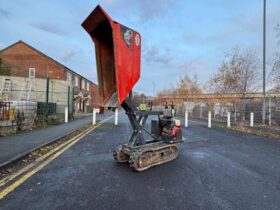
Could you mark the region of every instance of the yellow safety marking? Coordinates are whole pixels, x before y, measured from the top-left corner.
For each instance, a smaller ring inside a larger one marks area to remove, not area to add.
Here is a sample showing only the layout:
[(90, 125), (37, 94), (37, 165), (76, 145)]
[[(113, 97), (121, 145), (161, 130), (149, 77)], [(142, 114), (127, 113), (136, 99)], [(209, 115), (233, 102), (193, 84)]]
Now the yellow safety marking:
[[(66, 145), (73, 141), (85, 132), (93, 128), (89, 128), (84, 131), (84, 132), (79, 134), (66, 142), (65, 142), (52, 150), (44, 155), (35, 160), (36, 161), (32, 163), (23, 168), (17, 172), (1, 180), (0, 181), (0, 187), (4, 186), (6, 184), (14, 179), (25, 172), (31, 168), (36, 164), (39, 162), (40, 162), (46, 158), (60, 149)], [(107, 120), (113, 116), (111, 116), (107, 118), (99, 122), (99, 123), (103, 123), (103, 121)]]
[[(6, 184), (11, 181), (18, 176), (25, 172), (31, 168), (36, 164), (39, 162), (40, 162), (63, 147), (69, 143), (73, 141), (81, 135), (84, 133), (81, 133), (69, 140), (60, 145), (44, 155), (35, 160), (35, 162), (33, 162), (21, 169), (15, 173), (1, 180), (0, 181), (0, 187), (4, 186)], [(93, 128), (89, 128), (84, 131), (85, 132)]]
[[(72, 138), (77, 140), (71, 140), (72, 142), (49, 158), (38, 166), (26, 174), (9, 186), (2, 191), (0, 193), (0, 200), (1, 200), (8, 194), (13, 191), (20, 185), (23, 183), (29, 178), (41, 170), (52, 161), (58, 157), (64, 152), (72, 146), (79, 141), (85, 136), (93, 130), (97, 128), (107, 121), (114, 116), (111, 116), (101, 121), (99, 124), (82, 134), (79, 138), (76, 137)], [(28, 170), (27, 168), (26, 170)]]
[(1, 180), (0, 181), (0, 187), (4, 186), (6, 184), (11, 181), (18, 176), (25, 172), (31, 168), (36, 164), (39, 162), (40, 162), (63, 147), (76, 139), (85, 132), (93, 128), (87, 128), (83, 133), (79, 134), (71, 139), (67, 141), (50, 151), (44, 155), (36, 159), (35, 162), (33, 162), (21, 169), (15, 173)]

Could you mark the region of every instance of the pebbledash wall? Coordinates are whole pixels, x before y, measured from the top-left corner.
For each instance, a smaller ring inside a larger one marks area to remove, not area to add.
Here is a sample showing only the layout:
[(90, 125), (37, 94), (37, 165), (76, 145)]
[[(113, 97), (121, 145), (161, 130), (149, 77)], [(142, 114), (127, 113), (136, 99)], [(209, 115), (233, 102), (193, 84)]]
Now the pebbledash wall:
[[(64, 113), (64, 109), (68, 104), (68, 88), (69, 84), (68, 81), (61, 80), (51, 79), (49, 83), (49, 97), (48, 102), (51, 103), (56, 103), (57, 113)], [(24, 91), (27, 81), (30, 78), (25, 77), (9, 76), (0, 76), (0, 87), (3, 87), (3, 84), (6, 79), (9, 79), (11, 82), (11, 90), (9, 96), (5, 99), (8, 101), (14, 101), (21, 100), (21, 95)], [(29, 100), (31, 101), (44, 102), (46, 101), (46, 93), (47, 86), (46, 79), (41, 78), (37, 78), (33, 80), (32, 89)], [(73, 103), (69, 103), (69, 109), (73, 109)], [(71, 95), (70, 96), (70, 97), (73, 101), (73, 96)], [(72, 90), (70, 88), (70, 95), (71, 93), (72, 95)]]
[(0, 57), (3, 63), (4, 63), (10, 67), (10, 75), (8, 76), (0, 75), (0, 88), (2, 88), (5, 79), (10, 79), (11, 83), (11, 89), (10, 100), (18, 100), (22, 92), (28, 83), (32, 83), (32, 89), (30, 99), (42, 102), (46, 102), (47, 78), (49, 78), (49, 101), (58, 104), (57, 109), (63, 109), (65, 108), (60, 106), (67, 104), (69, 88), (69, 86), (73, 95), (70, 104), (74, 105), (75, 112), (86, 112), (90, 108), (99, 107), (99, 101), (98, 86), (86, 78), (82, 76), (50, 57), (41, 52), (33, 47), (22, 41), (19, 41), (0, 51)]

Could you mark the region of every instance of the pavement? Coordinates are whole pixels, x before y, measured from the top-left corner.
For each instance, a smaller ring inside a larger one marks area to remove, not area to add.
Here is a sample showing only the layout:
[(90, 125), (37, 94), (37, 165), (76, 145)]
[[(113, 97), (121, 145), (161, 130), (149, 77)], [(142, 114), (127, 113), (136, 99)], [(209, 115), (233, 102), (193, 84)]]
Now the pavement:
[[(70, 121), (69, 123), (51, 126), (43, 128), (36, 129), (22, 133), (20, 133), (0, 138), (0, 167), (4, 166), (21, 157), (31, 152), (35, 149), (59, 139), (81, 127), (86, 124), (92, 122), (92, 114), (91, 116), (87, 116)], [(97, 120), (101, 120), (110, 114), (113, 114), (110, 112), (102, 114), (97, 114)]]
[(180, 147), (180, 153), (178, 158), (168, 163), (154, 167), (144, 172), (135, 172), (125, 164), (119, 164), (113, 159), (112, 151), (118, 144), (127, 143), (131, 132), (131, 128), (125, 115), (121, 113), (118, 126), (114, 125), (113, 119), (105, 123), (90, 133), (39, 172), (34, 175), (0, 201), (0, 210), (17, 209), (56, 209), (60, 210), (67, 209), (136, 209), (161, 209), (224, 209), (242, 209), (246, 210), (271, 209), (279, 209), (280, 203), (280, 140), (254, 136), (221, 128), (209, 128), (204, 124), (191, 121), (188, 128), (183, 128), (183, 134), (186, 140)]

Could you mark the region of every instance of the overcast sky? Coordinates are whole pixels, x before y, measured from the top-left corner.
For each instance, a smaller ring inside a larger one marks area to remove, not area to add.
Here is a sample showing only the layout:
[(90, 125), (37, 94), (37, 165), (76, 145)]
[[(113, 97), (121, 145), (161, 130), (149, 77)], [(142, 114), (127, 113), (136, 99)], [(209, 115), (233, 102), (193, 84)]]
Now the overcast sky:
[[(134, 90), (148, 94), (153, 94), (153, 81), (156, 91), (175, 84), (181, 76), (187, 74), (192, 77), (196, 73), (200, 83), (206, 82), (217, 69), (225, 54), (237, 45), (243, 50), (250, 49), (256, 51), (261, 61), (262, 51), (262, 12), (263, 0), (183, 0), (179, 1), (173, 0), (105, 0), (101, 1), (87, 0), (37, 0), (0, 0), (0, 50), (19, 40), (24, 41), (68, 67), (93, 81), (97, 82), (94, 50), (94, 46), (90, 38), (81, 26), (82, 22), (99, 3), (113, 19), (140, 32), (142, 39), (142, 62), (141, 79)], [(270, 59), (274, 52), (278, 49), (275, 28), (280, 21), (280, 0), (267, 0), (267, 41), (268, 59)]]

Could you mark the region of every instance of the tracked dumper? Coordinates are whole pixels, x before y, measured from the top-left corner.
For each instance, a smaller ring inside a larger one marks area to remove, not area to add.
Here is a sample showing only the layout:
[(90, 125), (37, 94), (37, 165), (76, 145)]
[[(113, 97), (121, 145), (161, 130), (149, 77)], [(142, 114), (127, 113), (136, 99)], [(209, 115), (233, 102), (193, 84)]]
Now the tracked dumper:
[[(114, 158), (120, 163), (128, 163), (137, 171), (144, 171), (154, 166), (168, 162), (174, 159), (178, 156), (179, 152), (177, 144), (183, 141), (180, 125), (180, 121), (172, 118), (171, 111), (168, 114), (163, 111), (140, 111), (132, 104), (132, 89), (138, 81), (140, 77), (141, 38), (139, 33), (115, 21), (98, 5), (82, 24), (83, 28), (87, 31), (95, 44), (97, 71), (99, 91), (101, 106), (114, 108), (121, 107), (125, 110), (127, 116), (132, 127), (132, 134), (127, 144), (119, 145), (113, 153)], [(151, 129), (147, 129), (146, 123), (149, 116), (153, 118), (151, 121)], [(149, 136), (148, 140), (144, 136)]]

